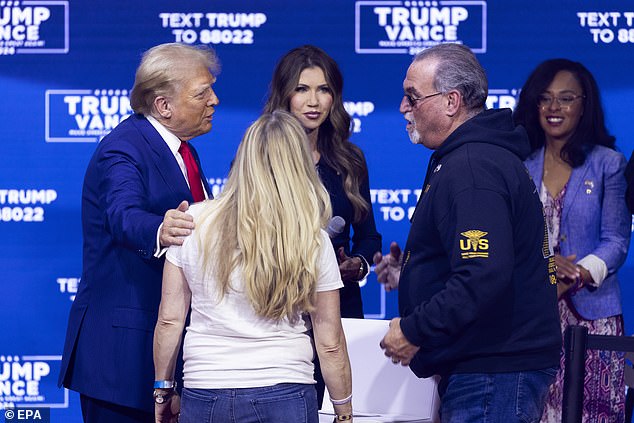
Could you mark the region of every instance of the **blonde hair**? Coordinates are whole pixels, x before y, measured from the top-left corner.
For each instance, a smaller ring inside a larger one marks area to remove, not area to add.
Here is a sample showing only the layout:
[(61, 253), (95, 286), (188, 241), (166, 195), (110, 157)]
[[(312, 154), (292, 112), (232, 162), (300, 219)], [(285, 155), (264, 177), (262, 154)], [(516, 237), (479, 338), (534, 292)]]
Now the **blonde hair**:
[(196, 226), (206, 226), (207, 230), (199, 236), (205, 275), (212, 271), (218, 283), (221, 297), (230, 290), (230, 274), (239, 267), (245, 282), (245, 293), (257, 315), (274, 320), (288, 319), (295, 323), (301, 312), (314, 310), (315, 290), (318, 270), (317, 265), (322, 243), (320, 231), (327, 223), (331, 213), (329, 197), (316, 172), (309, 153), (305, 132), (297, 120), (287, 112), (276, 111), (263, 115), (248, 128), (242, 140), (226, 184), (215, 205), (204, 212)]

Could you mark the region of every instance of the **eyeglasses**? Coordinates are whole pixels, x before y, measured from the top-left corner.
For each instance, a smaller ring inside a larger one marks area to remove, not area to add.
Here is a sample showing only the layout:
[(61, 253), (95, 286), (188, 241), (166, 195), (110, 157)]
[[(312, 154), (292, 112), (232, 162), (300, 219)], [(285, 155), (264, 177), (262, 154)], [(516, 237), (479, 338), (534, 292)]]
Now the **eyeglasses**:
[(407, 99), (409, 106), (413, 108), (416, 104), (417, 102), (425, 100), (425, 99), (433, 97), (442, 94), (441, 92), (437, 92), (432, 94), (421, 97), (415, 98), (417, 97), (412, 97), (412, 95), (405, 93), (403, 97)]
[(555, 100), (559, 107), (563, 109), (569, 109), (572, 105), (575, 100), (581, 98), (585, 98), (585, 95), (580, 95), (568, 94), (560, 96), (554, 96), (543, 94), (538, 96), (537, 103), (540, 108), (547, 108), (551, 106)]

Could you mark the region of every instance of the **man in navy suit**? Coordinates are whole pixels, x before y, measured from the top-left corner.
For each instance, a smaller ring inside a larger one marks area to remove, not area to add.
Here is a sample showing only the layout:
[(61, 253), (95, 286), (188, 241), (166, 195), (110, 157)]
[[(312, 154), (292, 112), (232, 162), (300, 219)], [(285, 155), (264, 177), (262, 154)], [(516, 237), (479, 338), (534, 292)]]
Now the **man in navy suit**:
[(212, 197), (195, 151), (188, 142), (195, 137), (210, 132), (212, 116), (219, 101), (212, 87), (219, 61), (210, 49), (172, 43), (156, 46), (145, 53), (137, 71), (131, 95), (131, 105), (135, 113), (120, 124), (101, 141), (90, 162), (85, 176), (82, 195), (83, 269), (78, 293), (71, 308), (59, 380), (60, 384), (81, 394), (82, 413), (85, 422), (154, 422), (154, 403), (152, 395), (154, 375), (152, 351), (153, 334), (160, 300), (163, 263), (162, 253), (171, 245), (179, 245), (194, 227), (193, 219), (186, 213), (189, 203)]

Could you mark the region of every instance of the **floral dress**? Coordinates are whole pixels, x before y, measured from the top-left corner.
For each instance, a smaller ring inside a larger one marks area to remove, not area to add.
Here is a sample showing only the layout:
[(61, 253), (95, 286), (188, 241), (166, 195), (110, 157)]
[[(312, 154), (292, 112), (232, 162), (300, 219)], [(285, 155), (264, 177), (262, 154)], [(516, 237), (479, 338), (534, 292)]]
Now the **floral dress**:
[[(584, 398), (582, 419), (583, 423), (623, 423), (625, 418), (624, 352), (588, 350), (585, 365)], [(589, 334), (622, 336), (624, 332), (624, 327), (622, 315), (608, 317), (595, 320), (586, 320), (577, 313), (570, 298), (570, 292), (576, 288), (572, 288), (561, 297), (558, 302), (562, 334), (569, 325), (577, 325), (587, 327)], [(567, 185), (553, 198), (542, 182), (540, 194), (549, 231), (549, 236), (555, 253), (559, 253), (559, 240), (560, 224)], [(541, 420), (544, 423), (560, 423), (562, 419), (564, 357), (562, 352), (560, 369), (553, 384), (550, 388)]]

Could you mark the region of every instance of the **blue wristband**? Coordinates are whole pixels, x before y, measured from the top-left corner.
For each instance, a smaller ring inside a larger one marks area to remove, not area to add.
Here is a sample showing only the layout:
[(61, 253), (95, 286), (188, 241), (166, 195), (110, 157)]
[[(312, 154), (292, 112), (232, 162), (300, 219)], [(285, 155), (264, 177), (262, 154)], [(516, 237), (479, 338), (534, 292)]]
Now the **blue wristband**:
[(172, 380), (158, 380), (154, 382), (154, 389), (175, 389), (176, 387), (176, 382)]

